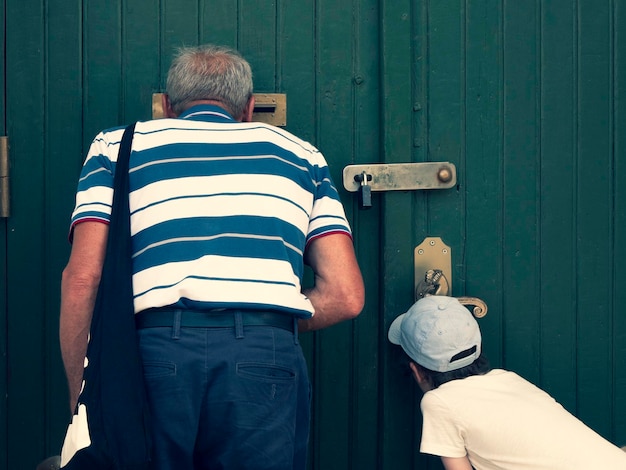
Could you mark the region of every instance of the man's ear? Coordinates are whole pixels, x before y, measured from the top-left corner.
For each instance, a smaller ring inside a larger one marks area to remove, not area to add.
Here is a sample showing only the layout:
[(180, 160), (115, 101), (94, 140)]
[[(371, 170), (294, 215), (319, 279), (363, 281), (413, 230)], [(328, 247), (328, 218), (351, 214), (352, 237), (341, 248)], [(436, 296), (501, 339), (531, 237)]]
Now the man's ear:
[(255, 102), (255, 98), (253, 94), (249, 99), (247, 104), (244, 110), (241, 120), (241, 122), (252, 122), (252, 117), (254, 110)]
[(423, 380), (423, 375), (418, 368), (416, 363), (411, 361), (409, 365), (410, 368), (414, 378), (418, 384)]
[(178, 118), (177, 114), (173, 111), (169, 97), (166, 93), (163, 93), (161, 97), (162, 102), (162, 106), (164, 114), (164, 117), (171, 118)]

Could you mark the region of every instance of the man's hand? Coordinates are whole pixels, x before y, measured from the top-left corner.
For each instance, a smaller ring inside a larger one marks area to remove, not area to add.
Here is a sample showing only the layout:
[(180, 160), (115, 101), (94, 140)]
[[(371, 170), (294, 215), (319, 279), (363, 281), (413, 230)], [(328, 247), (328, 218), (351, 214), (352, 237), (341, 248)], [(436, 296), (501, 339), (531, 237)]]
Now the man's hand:
[(364, 305), (364, 288), (362, 276), (355, 255), (351, 237), (340, 233), (321, 237), (311, 241), (306, 250), (305, 261), (313, 270), (315, 279), (315, 284), (313, 288), (304, 290), (304, 294), (309, 298), (315, 309), (315, 315), (310, 319), (299, 321), (299, 331), (308, 331), (320, 329), (346, 320), (355, 318), (361, 311)]

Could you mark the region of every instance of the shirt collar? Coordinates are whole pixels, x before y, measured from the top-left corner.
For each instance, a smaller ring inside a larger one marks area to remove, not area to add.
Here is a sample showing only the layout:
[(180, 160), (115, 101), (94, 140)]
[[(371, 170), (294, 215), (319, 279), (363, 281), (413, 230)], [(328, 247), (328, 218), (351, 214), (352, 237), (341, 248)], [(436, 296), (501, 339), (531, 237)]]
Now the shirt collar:
[(179, 118), (197, 121), (216, 122), (236, 122), (234, 118), (224, 109), (216, 105), (202, 104), (198, 104), (189, 108), (179, 115)]

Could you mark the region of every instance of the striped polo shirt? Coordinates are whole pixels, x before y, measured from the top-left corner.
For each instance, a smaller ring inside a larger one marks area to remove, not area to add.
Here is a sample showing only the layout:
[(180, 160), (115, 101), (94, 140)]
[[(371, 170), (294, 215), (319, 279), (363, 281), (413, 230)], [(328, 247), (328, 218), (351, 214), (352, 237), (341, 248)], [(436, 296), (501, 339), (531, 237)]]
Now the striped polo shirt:
[[(176, 119), (161, 119), (137, 123), (133, 140), (129, 171), (131, 224), (133, 255), (133, 283), (135, 311), (164, 306), (198, 309), (236, 308), (282, 311), (305, 318), (314, 314), (311, 302), (300, 292), (304, 268), (303, 254), (307, 244), (315, 238), (334, 233), (342, 233), (351, 236), (350, 228), (323, 155), (313, 146), (284, 130), (262, 123), (239, 123), (218, 106), (200, 105), (191, 108)], [(81, 173), (71, 223), (70, 237), (74, 226), (83, 221), (110, 221), (114, 173), (123, 127), (100, 132), (92, 143)]]

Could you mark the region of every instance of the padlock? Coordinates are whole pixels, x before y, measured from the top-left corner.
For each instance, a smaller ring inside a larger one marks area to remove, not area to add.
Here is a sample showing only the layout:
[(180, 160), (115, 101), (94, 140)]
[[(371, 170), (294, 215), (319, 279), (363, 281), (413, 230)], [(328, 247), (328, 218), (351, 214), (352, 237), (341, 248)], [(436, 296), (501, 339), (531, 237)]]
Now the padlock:
[(372, 180), (372, 175), (367, 174), (366, 172), (363, 172), (354, 176), (355, 181), (359, 182), (360, 184), (358, 192), (359, 204), (360, 209), (368, 209), (372, 207), (371, 194), (371, 187), (368, 182)]

